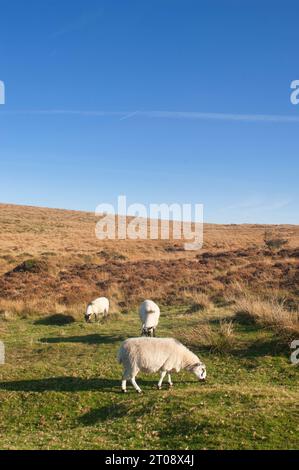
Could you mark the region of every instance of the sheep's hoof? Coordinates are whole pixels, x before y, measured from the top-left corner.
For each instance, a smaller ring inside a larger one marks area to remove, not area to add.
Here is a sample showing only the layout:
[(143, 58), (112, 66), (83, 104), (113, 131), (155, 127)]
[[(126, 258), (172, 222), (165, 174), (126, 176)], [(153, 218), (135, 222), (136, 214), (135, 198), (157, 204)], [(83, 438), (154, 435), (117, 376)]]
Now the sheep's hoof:
[(138, 395), (139, 394), (142, 394), (142, 390), (137, 390)]
[(127, 390), (126, 389), (122, 389), (122, 393), (127, 393)]
[(160, 390), (162, 389), (162, 386), (157, 385), (157, 389)]

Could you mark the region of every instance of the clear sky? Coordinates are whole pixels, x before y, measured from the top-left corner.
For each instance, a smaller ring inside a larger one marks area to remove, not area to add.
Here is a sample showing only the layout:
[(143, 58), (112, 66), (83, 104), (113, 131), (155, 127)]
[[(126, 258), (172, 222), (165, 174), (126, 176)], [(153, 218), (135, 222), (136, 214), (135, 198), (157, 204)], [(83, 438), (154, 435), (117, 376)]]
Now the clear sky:
[(299, 223), (299, 106), (292, 105), (290, 99), (290, 83), (299, 78), (299, 4), (297, 0), (104, 0), (0, 0), (0, 78), (6, 86), (6, 104), (0, 106), (0, 201), (6, 202), (94, 211), (99, 203), (115, 203), (118, 195), (126, 194), (129, 203), (204, 203), (206, 221), (222, 223), (254, 222), (261, 223)]

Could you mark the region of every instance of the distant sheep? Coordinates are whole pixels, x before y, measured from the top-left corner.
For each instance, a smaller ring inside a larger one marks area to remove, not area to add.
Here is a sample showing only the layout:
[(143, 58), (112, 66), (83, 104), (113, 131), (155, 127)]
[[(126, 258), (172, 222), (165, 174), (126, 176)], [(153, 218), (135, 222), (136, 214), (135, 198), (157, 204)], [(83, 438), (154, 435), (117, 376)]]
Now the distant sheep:
[(205, 380), (206, 376), (206, 368), (196, 355), (175, 339), (171, 338), (155, 338), (141, 337), (139, 338), (131, 338), (124, 341), (119, 349), (118, 360), (123, 366), (122, 391), (126, 393), (126, 384), (127, 380), (131, 380), (131, 382), (137, 392), (141, 394), (141, 388), (136, 384), (135, 378), (139, 371), (149, 373), (160, 372), (160, 379), (158, 383), (158, 389), (161, 389), (163, 380), (167, 373), (169, 386), (173, 385), (170, 372), (178, 372), (182, 369), (188, 370), (196, 375), (199, 380)]
[(150, 300), (146, 300), (140, 305), (139, 312), (140, 317), (142, 324), (142, 336), (155, 336), (155, 331), (159, 321), (160, 314), (160, 310), (157, 304)]
[(85, 317), (86, 322), (91, 322), (91, 318), (94, 314), (95, 319), (97, 320), (99, 319), (99, 315), (107, 316), (109, 312), (109, 301), (106, 297), (101, 297), (94, 300), (90, 303), (88, 305), (86, 310)]

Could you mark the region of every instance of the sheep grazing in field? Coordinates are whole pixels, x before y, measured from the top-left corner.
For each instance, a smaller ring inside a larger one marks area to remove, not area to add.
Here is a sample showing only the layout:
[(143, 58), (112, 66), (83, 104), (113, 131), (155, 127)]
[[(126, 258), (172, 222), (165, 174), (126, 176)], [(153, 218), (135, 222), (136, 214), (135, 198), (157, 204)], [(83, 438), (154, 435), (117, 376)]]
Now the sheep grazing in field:
[(161, 389), (163, 380), (167, 373), (169, 386), (173, 385), (170, 372), (178, 372), (182, 369), (188, 370), (196, 375), (199, 380), (205, 380), (206, 376), (206, 366), (200, 361), (198, 357), (178, 341), (172, 338), (157, 338), (141, 337), (139, 338), (131, 338), (124, 341), (121, 346), (119, 351), (118, 358), (119, 363), (123, 365), (122, 391), (126, 393), (126, 381), (130, 380), (136, 391), (141, 394), (141, 389), (137, 384), (135, 378), (139, 371), (149, 373), (160, 372), (160, 379), (158, 383), (158, 389)]
[(158, 324), (160, 315), (160, 310), (157, 304), (150, 300), (146, 300), (140, 305), (139, 312), (140, 317), (142, 324), (142, 336), (155, 336), (155, 330)]
[(93, 315), (94, 315), (95, 319), (98, 320), (100, 315), (107, 316), (109, 311), (109, 301), (107, 298), (103, 297), (99, 297), (88, 304), (85, 315), (85, 318), (86, 322), (90, 322)]

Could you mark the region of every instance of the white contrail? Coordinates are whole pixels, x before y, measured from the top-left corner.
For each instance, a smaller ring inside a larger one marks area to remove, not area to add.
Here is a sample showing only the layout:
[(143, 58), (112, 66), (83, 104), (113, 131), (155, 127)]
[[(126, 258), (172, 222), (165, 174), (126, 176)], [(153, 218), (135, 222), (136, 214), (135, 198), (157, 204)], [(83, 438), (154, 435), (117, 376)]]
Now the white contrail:
[(68, 115), (94, 117), (118, 117), (123, 120), (139, 117), (166, 119), (197, 120), (214, 120), (225, 121), (248, 122), (262, 122), (285, 123), (299, 123), (299, 116), (283, 115), (257, 114), (245, 114), (223, 113), (176, 111), (107, 111), (97, 110), (93, 111), (87, 110), (75, 110), (53, 109), (47, 109), (45, 110), (29, 110), (1, 111), (0, 116), (1, 114), (20, 115)]
[(99, 117), (112, 116), (124, 116), (128, 114), (128, 112), (112, 111), (94, 111), (74, 110), (52, 109), (48, 109), (44, 110), (26, 110), (4, 111), (0, 114), (15, 115), (47, 115), (49, 116), (54, 115), (58, 115), (91, 116)]
[(183, 119), (204, 120), (212, 120), (235, 121), (258, 122), (299, 122), (299, 116), (279, 115), (257, 114), (245, 114), (223, 113), (198, 112), (168, 111), (144, 111), (142, 112), (137, 112), (142, 116), (157, 118)]
[(137, 111), (133, 111), (135, 112), (132, 112), (123, 116), (122, 116), (120, 120), (125, 120), (130, 118), (138, 114), (139, 112)]

